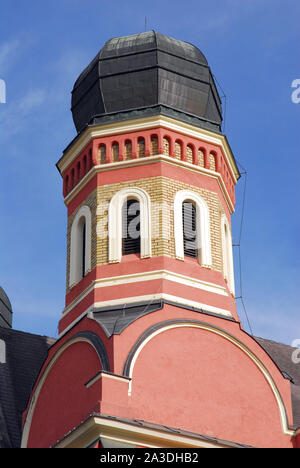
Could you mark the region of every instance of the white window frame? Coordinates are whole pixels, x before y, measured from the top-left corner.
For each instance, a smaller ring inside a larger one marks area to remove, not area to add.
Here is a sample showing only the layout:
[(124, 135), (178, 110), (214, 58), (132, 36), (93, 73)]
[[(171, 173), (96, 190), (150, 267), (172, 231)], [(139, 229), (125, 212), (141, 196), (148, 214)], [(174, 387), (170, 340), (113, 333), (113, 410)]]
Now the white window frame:
[(227, 218), (224, 213), (221, 218), (221, 230), (222, 244), (223, 266), (223, 273), (224, 277), (227, 282), (230, 292), (235, 296), (235, 288), (234, 269), (233, 254), (232, 239), (231, 228)]
[(108, 216), (109, 253), (109, 263), (117, 263), (121, 262), (122, 256), (122, 207), (126, 200), (131, 199), (136, 199), (140, 204), (140, 239), (141, 245), (140, 258), (147, 258), (151, 257), (151, 205), (150, 198), (146, 191), (137, 187), (131, 187), (129, 188), (125, 188), (116, 193), (112, 198), (109, 205)]
[(81, 250), (82, 248), (80, 244), (82, 241), (82, 234), (80, 228), (82, 218), (84, 218), (86, 227), (85, 242), (86, 242), (85, 249), (85, 263), (84, 268), (85, 276), (91, 269), (91, 222), (92, 218), (91, 215), (91, 211), (89, 207), (85, 205), (80, 208), (77, 213), (73, 221), (71, 229), (70, 242), (70, 265), (69, 286), (71, 287), (78, 283), (82, 278), (82, 271), (81, 264), (82, 260), (80, 257)]
[(193, 202), (196, 208), (196, 220), (197, 240), (199, 248), (198, 262), (204, 267), (211, 268), (212, 266), (211, 244), (210, 233), (210, 222), (209, 209), (206, 203), (200, 195), (192, 191), (183, 190), (176, 193), (174, 200), (174, 226), (175, 248), (175, 254), (177, 259), (184, 260), (184, 246), (183, 223), (183, 219), (182, 206), (185, 201), (189, 201)]

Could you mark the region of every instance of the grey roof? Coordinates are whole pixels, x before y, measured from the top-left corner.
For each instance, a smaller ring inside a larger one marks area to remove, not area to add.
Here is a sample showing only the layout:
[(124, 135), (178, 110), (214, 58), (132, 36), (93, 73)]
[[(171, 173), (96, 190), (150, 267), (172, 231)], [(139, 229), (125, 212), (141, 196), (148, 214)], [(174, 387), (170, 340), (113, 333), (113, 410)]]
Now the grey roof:
[(9, 299), (7, 295), (2, 287), (0, 287), (0, 327), (9, 327), (9, 329), (12, 325), (12, 307)]
[[(21, 439), (21, 434), (22, 414), (26, 408), (31, 392), (33, 386), (43, 363), (46, 358), (49, 347), (56, 341), (47, 337), (18, 331), (8, 328), (0, 327), (0, 338), (2, 353), (2, 359), (0, 359), (0, 448), (16, 448), (20, 447)], [(5, 347), (5, 353), (2, 352)]]
[(193, 439), (215, 444), (230, 448), (245, 448), (249, 449), (255, 447), (239, 443), (230, 441), (218, 438), (213, 436), (209, 436), (181, 429), (163, 425), (147, 421), (140, 419), (132, 419), (113, 416), (103, 414), (99, 413), (91, 413), (89, 416), (76, 427), (75, 427), (70, 431), (61, 439), (54, 444), (53, 447), (57, 446), (61, 442), (67, 437), (84, 424), (88, 420), (93, 417), (97, 417), (113, 421), (116, 421), (128, 424), (132, 426), (145, 428), (146, 429), (151, 429), (165, 432), (166, 433), (176, 434), (188, 437)]
[(192, 44), (174, 39), (154, 31), (110, 39), (104, 46), (76, 81), (72, 93), (72, 110), (74, 122), (78, 133), (88, 124), (97, 124), (97, 118), (112, 114), (117, 114), (134, 110), (144, 110), (161, 105), (199, 119), (201, 126), (217, 131), (221, 131), (222, 113), (222, 104), (214, 80), (206, 59), (200, 50)]
[(292, 401), (294, 425), (296, 428), (300, 427), (300, 364), (293, 363), (292, 357), (293, 353), (297, 348), (270, 340), (265, 339), (256, 337), (256, 341), (261, 345), (278, 367), (285, 377), (291, 381), (291, 387)]

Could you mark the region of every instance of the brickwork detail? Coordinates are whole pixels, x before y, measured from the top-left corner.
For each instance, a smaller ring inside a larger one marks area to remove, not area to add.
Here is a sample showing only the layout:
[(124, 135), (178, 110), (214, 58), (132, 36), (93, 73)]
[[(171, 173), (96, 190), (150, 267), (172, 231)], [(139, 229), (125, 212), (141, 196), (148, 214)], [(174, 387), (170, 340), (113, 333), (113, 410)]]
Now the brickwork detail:
[[(221, 217), (224, 211), (217, 193), (168, 178), (160, 177), (145, 178), (134, 181), (101, 186), (91, 193), (82, 205), (86, 205), (90, 207), (92, 215), (92, 246), (91, 261), (92, 269), (97, 265), (101, 265), (108, 264), (108, 209), (109, 203), (115, 193), (124, 188), (133, 187), (139, 187), (147, 192), (151, 201), (152, 249), (152, 257), (164, 255), (175, 259), (174, 224), (173, 201), (176, 193), (181, 190), (188, 190), (193, 191), (201, 196), (206, 202), (209, 208), (210, 216), (210, 227), (212, 258), (212, 269), (221, 272), (223, 268), (221, 230)], [(72, 222), (76, 214), (77, 210), (69, 217), (68, 223), (67, 246), (68, 253), (67, 260), (67, 283), (68, 285), (69, 271), (70, 234)]]

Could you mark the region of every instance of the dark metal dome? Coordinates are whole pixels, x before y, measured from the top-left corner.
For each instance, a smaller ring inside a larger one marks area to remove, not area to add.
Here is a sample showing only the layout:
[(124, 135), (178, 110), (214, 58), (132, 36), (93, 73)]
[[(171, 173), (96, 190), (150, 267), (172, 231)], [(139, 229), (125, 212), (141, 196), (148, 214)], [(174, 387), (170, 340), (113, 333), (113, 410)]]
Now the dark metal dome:
[(11, 328), (12, 324), (12, 307), (9, 299), (2, 287), (0, 287), (0, 327)]
[(221, 101), (206, 59), (200, 50), (194, 45), (171, 38), (154, 31), (110, 39), (78, 78), (72, 92), (72, 112), (75, 125), (78, 132), (82, 130), (87, 124), (97, 124), (100, 117), (132, 111), (138, 111), (142, 112), (158, 106), (163, 106), (165, 110), (174, 111), (179, 115), (184, 114), (192, 118), (200, 119), (200, 126), (220, 131), (222, 119), (222, 112)]

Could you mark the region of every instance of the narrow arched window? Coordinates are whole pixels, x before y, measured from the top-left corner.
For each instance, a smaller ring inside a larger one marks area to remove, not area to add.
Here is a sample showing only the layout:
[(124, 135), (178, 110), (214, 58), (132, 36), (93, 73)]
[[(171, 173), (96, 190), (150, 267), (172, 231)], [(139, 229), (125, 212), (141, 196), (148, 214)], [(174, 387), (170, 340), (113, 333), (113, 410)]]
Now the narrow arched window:
[(210, 153), (209, 158), (210, 166), (210, 170), (215, 171), (216, 169), (216, 160), (214, 154)]
[(123, 255), (126, 255), (136, 253), (140, 253), (140, 203), (134, 199), (130, 199), (124, 202), (122, 210), (122, 230), (123, 246), (122, 251)]
[(199, 166), (204, 167), (204, 152), (200, 149), (198, 150)]
[(81, 227), (82, 232), (81, 235), (81, 239), (82, 259), (81, 266), (82, 278), (85, 276), (86, 272), (86, 224), (85, 219)]
[(77, 164), (77, 181), (79, 182), (81, 178), (81, 164), (79, 161)]
[(151, 140), (150, 155), (153, 156), (158, 154), (158, 138), (157, 136), (153, 136), (152, 135)]
[(125, 160), (129, 160), (132, 159), (132, 145), (131, 141), (127, 140), (125, 143)]
[(184, 260), (184, 256), (190, 256), (198, 259), (198, 261), (202, 266), (210, 268), (212, 264), (210, 232), (210, 218), (208, 205), (200, 195), (192, 191), (186, 190), (181, 190), (175, 194), (174, 203), (174, 227), (175, 249), (176, 259)]
[(119, 145), (118, 143), (114, 143), (112, 146), (112, 161), (114, 162), (118, 162), (119, 160)]
[(83, 162), (83, 169), (85, 175), (87, 171), (87, 157), (88, 156), (84, 155)]
[(65, 181), (65, 191), (67, 195), (69, 192), (69, 175), (67, 175)]
[(175, 158), (179, 160), (181, 160), (182, 153), (182, 149), (181, 144), (180, 142), (175, 142)]
[(187, 146), (186, 154), (186, 158), (187, 162), (193, 164), (193, 147), (190, 145)]
[(91, 169), (93, 166), (93, 161), (92, 150), (89, 150), (89, 163)]
[(105, 164), (106, 162), (106, 146), (103, 144), (101, 144), (99, 148), (99, 156), (100, 164)]
[(71, 172), (71, 188), (74, 188), (75, 184), (75, 172), (74, 167)]
[(109, 250), (109, 263), (114, 263), (121, 262), (123, 254), (132, 253), (136, 251), (136, 253), (140, 252), (140, 258), (142, 259), (151, 257), (151, 248), (152, 244), (151, 231), (151, 204), (149, 195), (143, 190), (137, 187), (129, 187), (120, 190), (113, 196), (109, 204), (108, 214)]
[(196, 208), (192, 202), (185, 201), (182, 205), (183, 227), (184, 254), (186, 256), (194, 258), (198, 257), (197, 237), (196, 218)]
[(145, 139), (143, 137), (139, 137), (141, 138), (138, 138), (138, 157), (140, 158), (145, 157)]
[(163, 144), (164, 154), (165, 156), (169, 156), (170, 154), (170, 144), (169, 139), (165, 137), (164, 139), (163, 137)]
[(223, 274), (226, 281), (227, 281), (230, 292), (233, 294), (235, 293), (234, 266), (233, 262), (232, 239), (231, 232), (229, 224), (227, 219), (225, 215), (222, 215), (222, 240), (223, 262)]
[(72, 286), (81, 280), (91, 269), (91, 212), (88, 206), (82, 206), (77, 213), (72, 224), (70, 238), (70, 270), (69, 285)]

